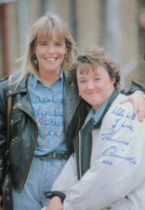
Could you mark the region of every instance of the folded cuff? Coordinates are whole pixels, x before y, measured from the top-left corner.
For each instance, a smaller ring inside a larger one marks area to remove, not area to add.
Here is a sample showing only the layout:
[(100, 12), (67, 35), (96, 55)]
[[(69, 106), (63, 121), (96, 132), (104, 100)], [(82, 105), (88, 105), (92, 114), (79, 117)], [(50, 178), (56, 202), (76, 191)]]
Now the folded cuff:
[(62, 204), (66, 196), (63, 192), (57, 191), (48, 191), (50, 192), (45, 192), (45, 197), (50, 199), (54, 197), (55, 196), (56, 196), (60, 197)]

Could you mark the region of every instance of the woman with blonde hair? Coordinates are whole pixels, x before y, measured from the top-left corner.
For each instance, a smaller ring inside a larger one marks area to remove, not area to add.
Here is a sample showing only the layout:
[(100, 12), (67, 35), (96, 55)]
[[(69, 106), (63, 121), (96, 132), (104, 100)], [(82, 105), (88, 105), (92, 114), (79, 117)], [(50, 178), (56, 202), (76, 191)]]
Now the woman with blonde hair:
[[(6, 143), (6, 124), (7, 118), (6, 114), (7, 100), (6, 93), (12, 97), (12, 104), (10, 124), (10, 136), (11, 136), (9, 153), (10, 165), (10, 172), (12, 183), (12, 188), (13, 206), (14, 210), (33, 210), (31, 209), (39, 210), (46, 202), (45, 191), (51, 188), (53, 182), (61, 170), (69, 155), (65, 139), (65, 131), (72, 117), (76, 104), (78, 95), (71, 86), (67, 78), (67, 72), (73, 62), (74, 45), (74, 41), (68, 30), (65, 22), (59, 17), (53, 14), (49, 14), (38, 19), (33, 25), (31, 29), (25, 54), (23, 60), (22, 71), (11, 76), (11, 84), (7, 84), (8, 80), (1, 81), (0, 86), (1, 95), (0, 100), (0, 117), (1, 121), (0, 128), (1, 135), (0, 140), (0, 149), (4, 155)], [(4, 180), (5, 167), (4, 156), (1, 156), (0, 172), (0, 180)]]

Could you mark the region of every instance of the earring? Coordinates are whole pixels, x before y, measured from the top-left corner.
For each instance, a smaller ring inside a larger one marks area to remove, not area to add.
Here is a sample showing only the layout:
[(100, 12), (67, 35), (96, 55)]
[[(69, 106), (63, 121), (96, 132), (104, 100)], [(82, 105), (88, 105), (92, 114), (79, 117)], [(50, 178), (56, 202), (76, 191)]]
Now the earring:
[(35, 53), (31, 53), (33, 54), (31, 55), (33, 59), (36, 59), (36, 57)]
[(33, 61), (35, 65), (38, 65), (38, 63), (36, 55), (33, 53), (31, 57), (32, 57), (32, 61)]

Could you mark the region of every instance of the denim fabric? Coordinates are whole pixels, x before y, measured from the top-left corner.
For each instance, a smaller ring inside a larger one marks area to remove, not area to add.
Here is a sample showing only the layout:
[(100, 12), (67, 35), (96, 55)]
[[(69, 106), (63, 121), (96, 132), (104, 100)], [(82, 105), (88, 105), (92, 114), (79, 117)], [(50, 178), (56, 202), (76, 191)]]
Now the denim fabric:
[(107, 98), (100, 106), (97, 110), (92, 109), (92, 123), (95, 124), (97, 123), (105, 109), (109, 99)]
[(53, 183), (56, 178), (59, 174), (61, 170), (65, 163), (65, 160), (40, 160), (39, 157), (34, 157), (32, 163), (29, 173), (29, 174), (23, 189), (20, 193), (17, 192), (13, 189), (14, 210), (39, 210), (44, 206), (46, 206), (48, 202), (48, 198), (45, 198), (45, 193), (46, 191), (50, 191)]
[(39, 79), (36, 75), (32, 75), (29, 77), (28, 84), (28, 88), (32, 105), (35, 116), (35, 119), (37, 123), (38, 127), (38, 139), (36, 147), (35, 154), (39, 155), (43, 155), (55, 150), (56, 151), (66, 151), (66, 146), (63, 141), (64, 137), (64, 128), (63, 107), (64, 100), (63, 95), (63, 77), (61, 74), (54, 83), (50, 85), (46, 84)]

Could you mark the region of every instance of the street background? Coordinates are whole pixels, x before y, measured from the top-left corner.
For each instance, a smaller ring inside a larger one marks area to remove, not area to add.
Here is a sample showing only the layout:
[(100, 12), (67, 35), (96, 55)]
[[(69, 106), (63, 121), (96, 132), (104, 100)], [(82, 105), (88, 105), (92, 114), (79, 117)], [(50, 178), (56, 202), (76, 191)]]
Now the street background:
[(23, 55), (29, 29), (34, 22), (41, 16), (47, 14), (47, 12), (55, 13), (61, 16), (66, 21), (71, 32), (76, 42), (78, 47), (82, 49), (94, 44), (105, 49), (117, 62), (119, 64), (122, 78), (122, 84), (124, 87), (129, 86), (131, 80), (135, 80), (145, 86), (145, 63), (142, 56), (145, 54), (145, 0), (68, 0), (0, 0), (0, 78), (1, 78), (7, 75), (11, 72), (20, 69), (20, 62), (16, 61)]

